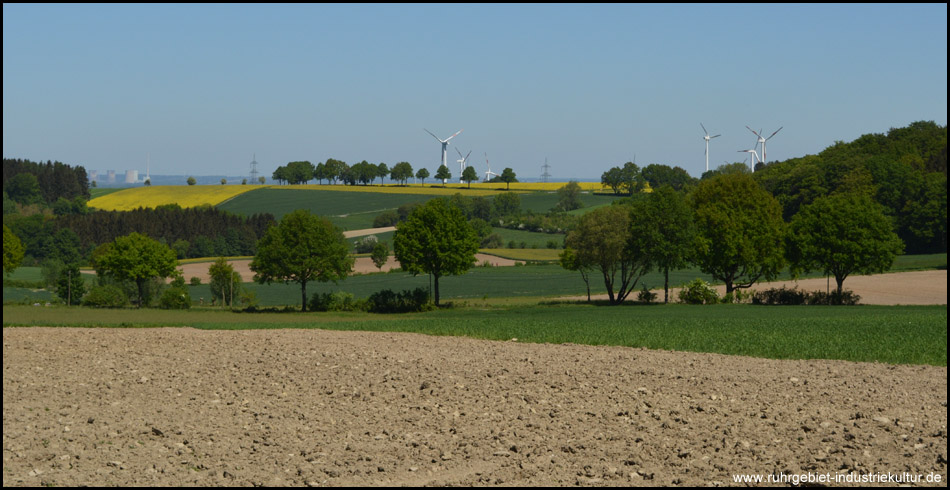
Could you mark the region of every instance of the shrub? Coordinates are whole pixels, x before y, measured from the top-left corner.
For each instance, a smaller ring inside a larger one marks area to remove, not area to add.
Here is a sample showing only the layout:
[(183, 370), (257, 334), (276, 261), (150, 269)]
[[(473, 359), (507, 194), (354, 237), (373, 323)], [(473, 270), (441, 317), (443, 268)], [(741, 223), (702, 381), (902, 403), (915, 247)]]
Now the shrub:
[(395, 211), (386, 211), (378, 215), (374, 218), (373, 225), (374, 228), (387, 227), (395, 226), (399, 220), (399, 215)]
[(782, 288), (773, 288), (753, 294), (752, 303), (759, 305), (841, 305), (851, 306), (858, 304), (861, 297), (848, 289), (839, 294), (836, 290), (829, 293), (820, 290), (811, 292), (800, 291), (796, 288), (788, 288), (783, 286)]
[(756, 291), (752, 297), (752, 303), (758, 305), (800, 305), (805, 304), (806, 298), (806, 293), (795, 288), (788, 288), (784, 286), (780, 288), (773, 288), (762, 291)]
[(192, 286), (197, 286), (201, 285), (201, 281), (200, 277), (196, 276), (192, 276), (189, 281)]
[(698, 278), (683, 286), (678, 295), (681, 302), (688, 304), (714, 304), (718, 302), (719, 297), (717, 291), (709, 285), (706, 281)]
[(721, 303), (728, 304), (736, 304), (741, 303), (750, 297), (751, 293), (747, 292), (738, 289), (730, 293), (725, 294), (720, 300)]
[(86, 306), (102, 308), (121, 308), (129, 305), (129, 301), (121, 287), (115, 285), (94, 286), (82, 300), (82, 305)]
[(503, 248), (503, 240), (501, 236), (496, 233), (492, 233), (481, 242), (480, 246), (483, 248)]
[(375, 313), (402, 313), (428, 311), (432, 309), (432, 305), (429, 301), (429, 296), (428, 291), (424, 288), (417, 288), (413, 290), (405, 290), (399, 293), (395, 293), (391, 290), (387, 289), (372, 294), (367, 300), (369, 311)]
[(372, 253), (372, 252), (378, 241), (377, 237), (374, 235), (370, 235), (360, 239), (355, 242), (355, 248), (357, 253)]
[(172, 287), (165, 290), (162, 294), (159, 301), (159, 307), (163, 309), (190, 309), (192, 302), (188, 289), (185, 287)]
[(311, 311), (328, 312), (355, 311), (360, 311), (365, 309), (365, 301), (357, 301), (352, 293), (341, 291), (337, 291), (332, 293), (314, 293), (309, 303), (308, 307)]
[(807, 294), (806, 301), (808, 305), (836, 305), (853, 306), (858, 304), (861, 297), (850, 290), (844, 290), (839, 294), (836, 290), (828, 293), (819, 290)]
[(649, 303), (653, 302), (656, 298), (658, 294), (651, 292), (645, 285), (638, 293), (637, 298), (639, 302)]

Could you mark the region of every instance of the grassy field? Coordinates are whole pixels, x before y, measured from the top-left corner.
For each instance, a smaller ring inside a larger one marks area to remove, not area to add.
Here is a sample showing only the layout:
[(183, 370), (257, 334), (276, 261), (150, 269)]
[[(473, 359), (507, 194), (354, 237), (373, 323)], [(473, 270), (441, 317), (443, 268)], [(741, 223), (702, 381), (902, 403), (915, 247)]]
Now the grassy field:
[(947, 318), (946, 306), (758, 307), (747, 305), (686, 306), (670, 305), (608, 307), (574, 304), (532, 306), (460, 308), (405, 315), (294, 313), (239, 313), (201, 309), (182, 311), (144, 310), (96, 310), (60, 307), (3, 306), (4, 327), (45, 325), (50, 326), (125, 327), (185, 326), (204, 329), (316, 328), (342, 330), (413, 332), (431, 335), (463, 336), (482, 339), (539, 343), (606, 345), (727, 354), (780, 359), (837, 359), (855, 361), (946, 366)]
[(284, 186), (258, 189), (236, 197), (217, 207), (238, 215), (249, 215), (262, 212), (269, 212), (279, 220), (282, 216), (297, 209), (306, 209), (315, 214), (326, 217), (337, 226), (347, 230), (371, 228), (375, 217), (382, 212), (396, 209), (404, 204), (426, 201), (436, 196), (424, 194), (393, 193), (389, 194), (376, 192), (369, 194), (365, 192), (345, 192), (323, 189), (300, 188), (304, 186)]

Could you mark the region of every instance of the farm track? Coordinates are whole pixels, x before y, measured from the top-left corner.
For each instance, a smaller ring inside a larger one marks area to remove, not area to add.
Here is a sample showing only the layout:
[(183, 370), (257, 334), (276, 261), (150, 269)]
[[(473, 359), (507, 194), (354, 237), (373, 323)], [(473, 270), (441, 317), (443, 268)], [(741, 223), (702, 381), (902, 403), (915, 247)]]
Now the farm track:
[(134, 329), (4, 328), (3, 333), (3, 486), (146, 485), (156, 486), (321, 485), (558, 485), (733, 485), (733, 474), (801, 473), (937, 474), (947, 481), (947, 368), (826, 361), (776, 360), (602, 346), (528, 344), (406, 334), (304, 330), (201, 331), (185, 328)]

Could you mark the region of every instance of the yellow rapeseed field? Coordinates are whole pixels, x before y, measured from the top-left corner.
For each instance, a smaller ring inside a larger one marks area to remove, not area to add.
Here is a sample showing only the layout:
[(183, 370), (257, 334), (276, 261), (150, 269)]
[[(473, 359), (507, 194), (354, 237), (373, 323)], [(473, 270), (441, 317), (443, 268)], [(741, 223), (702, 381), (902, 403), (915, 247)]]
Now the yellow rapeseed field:
[(153, 186), (130, 188), (104, 195), (91, 200), (88, 205), (96, 209), (112, 211), (126, 211), (142, 207), (151, 208), (168, 204), (177, 204), (184, 208), (200, 206), (205, 204), (213, 206), (217, 205), (228, 199), (248, 191), (261, 188), (261, 186), (237, 185), (195, 185), (193, 186)]

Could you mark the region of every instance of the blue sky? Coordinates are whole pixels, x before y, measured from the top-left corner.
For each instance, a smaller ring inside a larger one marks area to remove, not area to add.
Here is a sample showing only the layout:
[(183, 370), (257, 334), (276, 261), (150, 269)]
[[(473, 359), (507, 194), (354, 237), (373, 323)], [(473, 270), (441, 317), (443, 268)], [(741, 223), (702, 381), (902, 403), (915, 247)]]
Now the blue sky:
[(3, 157), (38, 161), (55, 160), (93, 170), (145, 170), (146, 154), (153, 174), (246, 175), (254, 153), (261, 173), (269, 178), (275, 168), (294, 160), (394, 163), (405, 161), (434, 173), (441, 161), (441, 146), (424, 128), (443, 138), (464, 129), (449, 145), (449, 167), (458, 177), (457, 147), (483, 175), (486, 152), (494, 171), (511, 166), (522, 180), (539, 178), (546, 157), (553, 178), (596, 180), (608, 169), (628, 161), (677, 165), (698, 177), (705, 169), (702, 123), (716, 138), (710, 142), (710, 167), (743, 159), (757, 139), (745, 126), (768, 133), (785, 128), (767, 143), (769, 161), (815, 154), (831, 144), (925, 119), (947, 125), (947, 4), (747, 5), (564, 5), (246, 5), (48, 5), (3, 4)]

